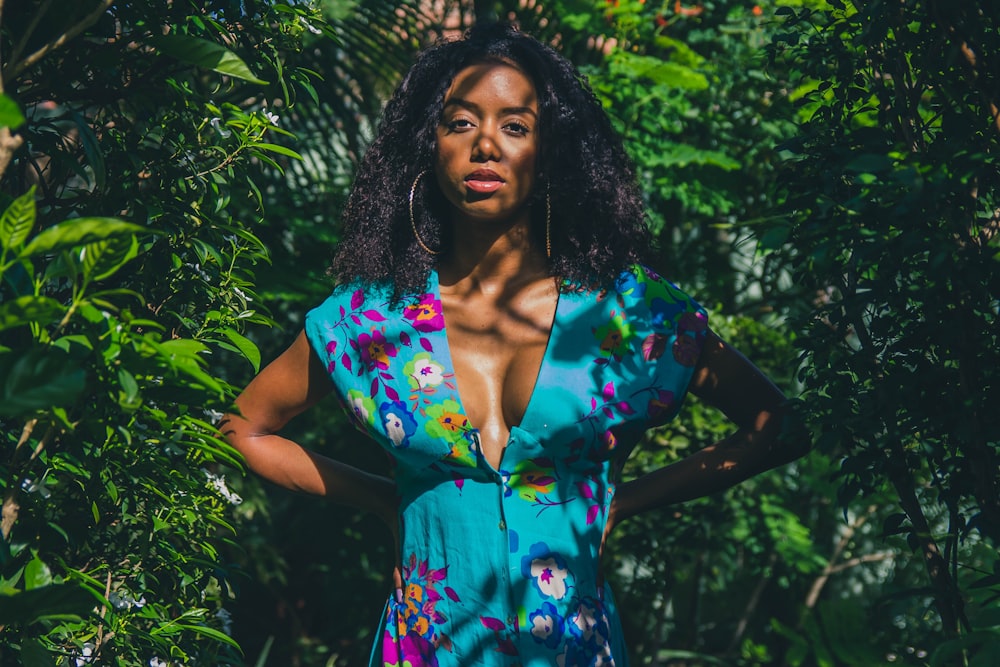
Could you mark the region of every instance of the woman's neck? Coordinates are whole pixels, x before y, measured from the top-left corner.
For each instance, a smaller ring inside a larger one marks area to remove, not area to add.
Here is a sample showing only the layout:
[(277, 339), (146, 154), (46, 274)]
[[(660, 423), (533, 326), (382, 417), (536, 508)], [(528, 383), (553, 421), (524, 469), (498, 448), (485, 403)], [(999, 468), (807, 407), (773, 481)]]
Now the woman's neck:
[(502, 226), (491, 225), (473, 221), (454, 225), (452, 232), (451, 253), (437, 265), (441, 285), (446, 289), (467, 293), (475, 291), (485, 294), (498, 294), (522, 284), (535, 281), (549, 273), (544, 252), (531, 238), (529, 222), (525, 221)]

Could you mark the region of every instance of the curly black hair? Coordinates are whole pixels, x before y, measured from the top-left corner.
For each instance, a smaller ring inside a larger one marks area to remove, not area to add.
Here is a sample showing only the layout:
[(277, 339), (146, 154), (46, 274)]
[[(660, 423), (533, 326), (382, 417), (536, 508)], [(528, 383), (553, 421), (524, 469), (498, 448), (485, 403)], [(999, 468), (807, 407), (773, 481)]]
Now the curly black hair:
[(555, 50), (507, 24), (493, 23), (472, 27), (462, 39), (437, 43), (420, 54), (385, 107), (376, 138), (363, 157), (343, 213), (344, 234), (334, 257), (333, 274), (339, 282), (361, 281), (391, 285), (394, 297), (423, 289), (431, 267), (449, 251), (447, 234), (448, 204), (432, 176), (420, 179), (414, 209), (420, 234), (427, 246), (443, 250), (443, 255), (430, 255), (420, 247), (410, 224), (409, 191), (417, 176), (426, 169), (433, 173), (436, 158), (436, 136), (446, 93), (454, 77), (468, 65), (486, 61), (513, 62), (532, 78), (538, 95), (541, 146), (535, 183), (548, 184), (532, 193), (533, 235), (544, 246), (545, 192), (551, 197), (551, 253), (549, 273), (579, 286), (610, 286), (624, 268), (642, 260), (651, 243), (634, 169), (608, 117), (580, 72)]

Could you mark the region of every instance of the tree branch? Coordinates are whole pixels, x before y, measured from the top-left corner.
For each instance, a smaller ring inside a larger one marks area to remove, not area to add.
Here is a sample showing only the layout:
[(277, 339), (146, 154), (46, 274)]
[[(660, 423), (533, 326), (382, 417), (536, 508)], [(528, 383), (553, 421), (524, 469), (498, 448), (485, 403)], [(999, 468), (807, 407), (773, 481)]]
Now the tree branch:
[(861, 527), (875, 510), (875, 505), (868, 507), (866, 513), (857, 517), (847, 528), (834, 549), (823, 571), (813, 583), (805, 601), (805, 612), (800, 620), (799, 627), (801, 627), (806, 615), (814, 608), (821, 592), (832, 574), (843, 568), (836, 564), (841, 555), (855, 535), (857, 529)]
[(22, 136), (13, 134), (7, 126), (0, 128), (0, 176), (1, 178), (12, 160), (14, 154), (21, 146), (24, 140)]
[(59, 48), (95, 23), (107, 10), (113, 4), (113, 0), (101, 0), (100, 4), (89, 14), (73, 27), (29, 55), (23, 60), (19, 62), (12, 61), (3, 69), (2, 78), (8, 80), (17, 76), (43, 58), (50, 52)]
[[(947, 564), (931, 531), (908, 471), (900, 466), (890, 466), (887, 471), (890, 480), (897, 492), (901, 506), (913, 526), (913, 534), (916, 538), (934, 594), (935, 605), (941, 617), (943, 628), (946, 634), (951, 635), (957, 634), (961, 625), (967, 627), (968, 623), (964, 613), (964, 602), (949, 572)], [(891, 456), (898, 461), (904, 461), (906, 455), (897, 439), (890, 443)]]
[[(726, 650), (727, 654), (735, 653), (739, 647), (750, 619), (757, 607), (764, 591), (767, 586), (772, 580), (772, 576), (762, 576), (758, 580), (748, 600), (744, 610), (737, 624), (732, 637)], [(773, 550), (769, 557), (767, 567), (769, 571), (776, 564), (778, 557), (778, 553)]]
[(16, 62), (24, 50), (28, 42), (41, 20), (47, 12), (52, 3), (52, 0), (44, 0), (42, 6), (34, 12), (31, 20), (13, 49), (10, 58), (10, 62)]

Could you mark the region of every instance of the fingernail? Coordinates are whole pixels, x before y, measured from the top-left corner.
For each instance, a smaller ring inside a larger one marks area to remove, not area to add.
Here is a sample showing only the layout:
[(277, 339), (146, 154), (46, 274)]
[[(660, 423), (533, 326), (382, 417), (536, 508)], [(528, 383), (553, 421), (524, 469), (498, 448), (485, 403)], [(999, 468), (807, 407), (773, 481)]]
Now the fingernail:
[(395, 598), (397, 603), (402, 603), (403, 599), (403, 592), (401, 588), (396, 588), (395, 591)]
[(604, 601), (604, 589), (603, 585), (602, 585), (597, 588), (597, 595), (598, 599), (602, 602)]

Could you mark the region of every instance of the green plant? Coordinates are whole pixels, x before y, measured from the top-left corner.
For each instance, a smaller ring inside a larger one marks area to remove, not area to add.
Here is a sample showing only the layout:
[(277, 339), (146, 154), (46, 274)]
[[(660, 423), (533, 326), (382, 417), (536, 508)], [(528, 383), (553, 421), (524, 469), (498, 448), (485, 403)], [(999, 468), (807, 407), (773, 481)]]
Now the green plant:
[[(0, 422), (3, 441), (0, 481), (4, 501), (0, 563), (0, 664), (38, 665), (239, 664), (242, 660), (226, 609), (234, 595), (231, 569), (219, 550), (233, 538), (241, 498), (227, 486), (226, 473), (241, 470), (240, 458), (216, 433), (214, 423), (234, 395), (227, 376), (260, 366), (260, 352), (244, 330), (251, 324), (270, 324), (253, 286), (254, 269), (268, 257), (254, 230), (266, 194), (255, 183), (301, 156), (283, 143), (292, 138), (269, 103), (280, 90), (285, 111), (295, 102), (289, 91), (307, 91), (310, 74), (282, 63), (307, 38), (333, 38), (319, 11), (304, 2), (81, 3), (64, 12), (50, 3), (8, 3), (3, 9), (0, 183), (6, 211), (0, 219)], [(233, 218), (229, 209), (235, 198), (243, 217)]]
[(906, 656), (899, 644), (920, 645), (927, 654), (938, 644), (933, 664), (988, 664), (997, 651), (995, 620), (988, 608), (998, 597), (996, 544), (1000, 536), (1000, 421), (997, 417), (998, 323), (1000, 172), (997, 161), (1000, 148), (998, 61), (1000, 14), (993, 3), (964, 0), (958, 2), (850, 3), (832, 1), (782, 9), (786, 28), (770, 50), (776, 61), (796, 62), (795, 93), (803, 118), (800, 136), (785, 146), (789, 160), (781, 180), (784, 217), (770, 228), (767, 245), (781, 245), (799, 283), (813, 290), (813, 297), (795, 309), (808, 419), (823, 450), (841, 459), (839, 500), (846, 505), (860, 498), (891, 498), (895, 511), (884, 519), (883, 535), (904, 537), (892, 601), (908, 598), (915, 609), (930, 604), (936, 612), (930, 619), (907, 614), (902, 637), (890, 640), (894, 655)]

